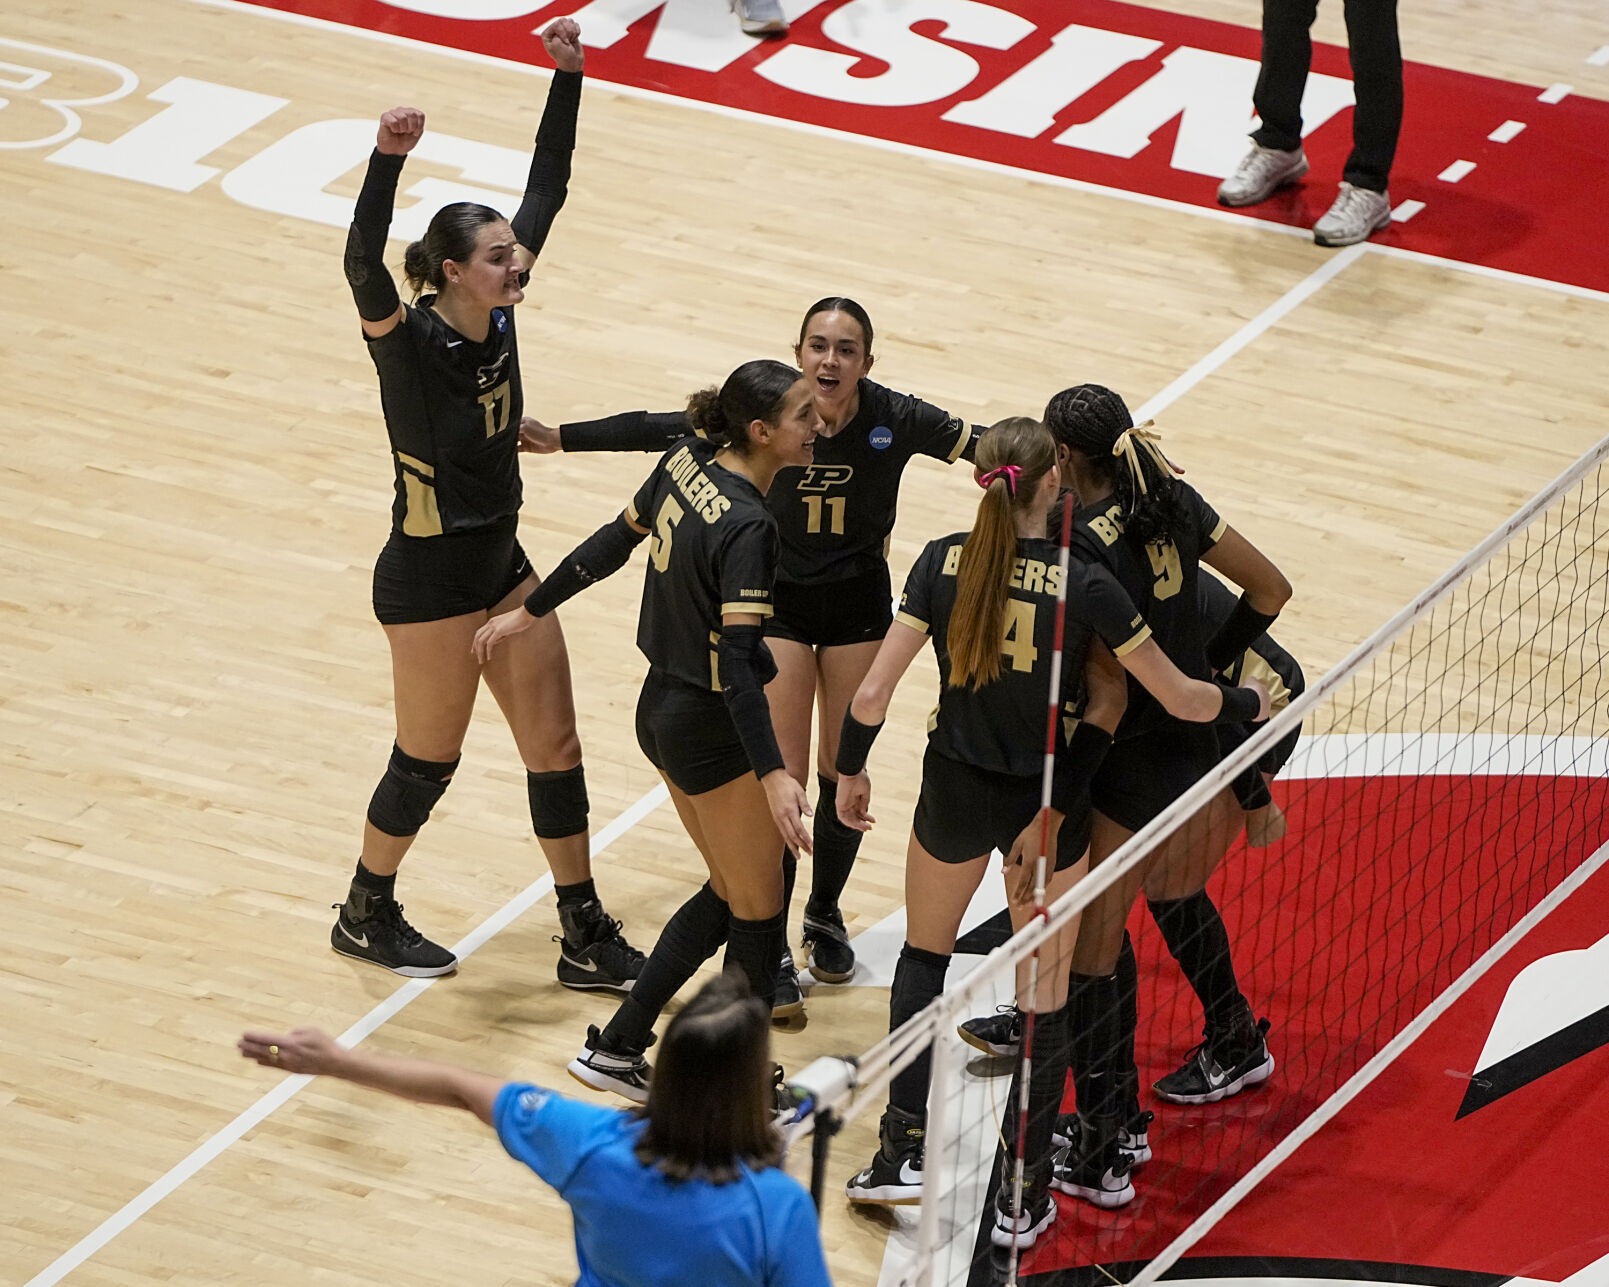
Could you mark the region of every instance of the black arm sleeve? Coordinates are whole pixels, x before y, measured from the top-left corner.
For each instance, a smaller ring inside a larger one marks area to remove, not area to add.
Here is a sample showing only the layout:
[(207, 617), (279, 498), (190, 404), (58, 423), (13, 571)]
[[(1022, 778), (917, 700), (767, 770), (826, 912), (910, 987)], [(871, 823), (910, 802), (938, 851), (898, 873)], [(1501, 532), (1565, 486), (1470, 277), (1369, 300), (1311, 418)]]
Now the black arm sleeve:
[(1247, 596), (1242, 594), (1229, 616), (1208, 641), (1206, 648), (1207, 659), (1214, 672), (1227, 670), (1260, 636), (1267, 632), (1278, 616), (1258, 613), (1251, 605)]
[(527, 598), (524, 606), (531, 615), (539, 617), (546, 615), (588, 586), (611, 575), (626, 563), (632, 551), (646, 534), (637, 532), (620, 516), (600, 529), (569, 554)]
[(987, 427), (973, 423), (970, 427), (968, 440), (962, 448), (959, 458), (969, 463), (974, 463), (979, 442)]
[(384, 263), (383, 255), (393, 211), (396, 185), (405, 160), (405, 156), (382, 153), (377, 149), (372, 152), (349, 231), (344, 260), (344, 269), (361, 318), (373, 322), (383, 321), (395, 313), (401, 303), (395, 283)]
[(1247, 687), (1231, 687), (1220, 682), (1218, 686), (1222, 695), (1222, 707), (1212, 724), (1242, 724), (1256, 721), (1261, 703), (1258, 693)]
[(524, 197), (511, 223), (517, 241), (535, 256), (539, 255), (554, 221), (566, 198), (583, 77), (583, 73), (560, 71), (554, 73), (536, 140)]
[(728, 625), (723, 627), (717, 648), (718, 676), (727, 707), (754, 772), (761, 778), (785, 766), (775, 735), (764, 687), (776, 673), (776, 667), (763, 641), (763, 627), (756, 625)]
[(565, 452), (588, 451), (646, 451), (663, 452), (693, 432), (683, 411), (660, 413), (632, 411), (590, 421), (562, 424), (559, 429), (561, 448)]
[(851, 708), (846, 708), (836, 755), (835, 768), (840, 775), (854, 776), (864, 771), (871, 748), (884, 723), (870, 725), (862, 723), (853, 716)]
[(1051, 807), (1065, 815), (1070, 814), (1076, 806), (1081, 793), (1085, 792), (1113, 742), (1112, 734), (1087, 720), (1081, 720), (1074, 729), (1071, 739), (1057, 750), (1052, 778)]

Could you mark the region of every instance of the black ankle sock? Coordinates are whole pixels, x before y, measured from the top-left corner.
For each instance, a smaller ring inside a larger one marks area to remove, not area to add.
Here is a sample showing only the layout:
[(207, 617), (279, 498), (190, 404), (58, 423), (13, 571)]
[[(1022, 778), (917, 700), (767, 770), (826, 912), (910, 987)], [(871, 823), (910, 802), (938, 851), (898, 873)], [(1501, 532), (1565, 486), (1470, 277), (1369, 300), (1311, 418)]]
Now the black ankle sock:
[(818, 774), (818, 793), (813, 823), (812, 885), (806, 914), (825, 915), (836, 909), (856, 859), (863, 833), (841, 823), (836, 808), (836, 780)]
[(1140, 1081), (1135, 1058), (1135, 1041), (1138, 1017), (1138, 976), (1137, 963), (1131, 938), (1125, 929), (1116, 968), (1119, 1012), (1123, 1031), (1123, 1038), (1118, 1050), (1118, 1076), (1121, 1094), (1125, 1102), (1131, 1098), (1138, 1099)]
[(558, 906), (574, 905), (596, 900), (597, 896), (594, 879), (589, 878), (578, 883), (567, 885), (555, 884), (554, 888)]
[[(1065, 1036), (1067, 1011), (1065, 1007), (1058, 1011), (1035, 1014), (1031, 1073), (1028, 1086), (1028, 1121), (1023, 1156), (1026, 1163), (1032, 1166), (1048, 1158), (1052, 1147), (1052, 1136), (1065, 1089), (1068, 1068)], [(1003, 1136), (1014, 1159), (1022, 1089), (1022, 1062), (1018, 1060), (1007, 1102)]]
[[(396, 874), (379, 875), (368, 870), (359, 859), (351, 884), (351, 892), (363, 895), (362, 911), (366, 914), (368, 905), (375, 900), (394, 900)], [(350, 895), (347, 901), (350, 916), (360, 910), (356, 901)]]
[(730, 917), (728, 906), (707, 882), (669, 919), (633, 988), (604, 1028), (604, 1037), (612, 1049), (638, 1051), (644, 1049), (652, 1029), (664, 1006), (725, 940)]
[(782, 940), (782, 913), (778, 912), (775, 916), (754, 920), (732, 917), (730, 921), (725, 964), (726, 969), (739, 969), (748, 979), (752, 993), (769, 1007), (774, 1003)]
[[(901, 949), (890, 994), (890, 1028), (892, 1032), (921, 1010), (942, 992), (951, 957), (915, 948), (907, 942)], [(925, 1116), (931, 1068), (931, 1054), (925, 1050), (917, 1060), (894, 1077), (890, 1086), (889, 1103), (905, 1113)]]
[(1117, 1065), (1123, 1037), (1123, 1027), (1117, 975), (1094, 976), (1074, 973), (1068, 1011), (1075, 1035), (1072, 1050), (1073, 1073), (1080, 1114), (1087, 1118), (1115, 1116), (1119, 1110), (1122, 1089)]
[(1151, 912), (1181, 970), (1202, 1003), (1208, 1028), (1219, 1030), (1232, 1029), (1248, 1012), (1248, 1004), (1238, 988), (1227, 932), (1219, 912), (1204, 890), (1182, 899), (1149, 902)]
[(783, 884), (783, 897), (782, 912), (785, 925), (791, 911), (791, 903), (796, 884), (798, 859), (791, 847), (785, 845), (782, 858)]

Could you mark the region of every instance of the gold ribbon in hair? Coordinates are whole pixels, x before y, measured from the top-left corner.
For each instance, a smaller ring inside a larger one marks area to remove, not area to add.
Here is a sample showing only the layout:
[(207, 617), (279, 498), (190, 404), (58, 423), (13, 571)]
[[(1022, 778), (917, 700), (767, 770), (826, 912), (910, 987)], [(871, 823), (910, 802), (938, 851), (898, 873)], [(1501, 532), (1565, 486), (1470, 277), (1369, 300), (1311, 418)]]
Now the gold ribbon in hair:
[(1124, 458), (1141, 494), (1147, 494), (1147, 487), (1139, 453), (1143, 450), (1166, 473), (1183, 474), (1184, 470), (1173, 464), (1163, 453), (1159, 445), (1161, 438), (1154, 428), (1155, 420), (1148, 420), (1142, 424), (1127, 429), (1115, 439), (1112, 456)]

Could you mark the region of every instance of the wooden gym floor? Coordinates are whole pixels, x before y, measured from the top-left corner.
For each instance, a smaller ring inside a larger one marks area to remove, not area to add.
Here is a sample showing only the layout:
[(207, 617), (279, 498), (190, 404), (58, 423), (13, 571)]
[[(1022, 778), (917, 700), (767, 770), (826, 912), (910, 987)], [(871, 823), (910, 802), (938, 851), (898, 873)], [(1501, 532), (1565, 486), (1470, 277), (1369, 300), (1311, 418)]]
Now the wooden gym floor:
[[(245, 1026), (368, 1026), (375, 1046), (567, 1087), (561, 1068), (610, 1004), (554, 983), (556, 916), (546, 895), (487, 938), (457, 976), (421, 988), (332, 954), (326, 934), (354, 858), (362, 810), (392, 738), (387, 650), (369, 611), (369, 567), (385, 535), (390, 479), (373, 380), (341, 276), (339, 229), (241, 204), (215, 179), (183, 191), (49, 161), (26, 85), (8, 78), (0, 124), (2, 470), (0, 482), (0, 1192), (0, 1283), (548, 1283), (571, 1282), (573, 1255), (564, 1207), (469, 1120), (333, 1085), (265, 1102), (281, 1079), (238, 1060), (231, 1044)], [(1298, 590), (1278, 634), (1315, 675), (1337, 660), (1605, 431), (1609, 298), (1370, 252), (1329, 252), (1256, 223), (1214, 220), (608, 90), (588, 89), (572, 190), (522, 314), (528, 412), (550, 421), (676, 401), (751, 356), (785, 356), (806, 303), (842, 291), (865, 302), (878, 326), (878, 379), (979, 421), (1036, 410), (1062, 384), (1094, 378), (1145, 404), (1229, 340), (1239, 342), (1170, 393), (1158, 418), (1170, 451), (1224, 514), (1282, 565)], [(530, 74), (185, 0), (24, 2), (0, 20), (0, 71), (70, 52), (130, 68), (141, 90), (79, 111), (85, 139), (109, 142), (154, 115), (148, 92), (181, 76), (289, 101), (205, 157), (228, 172), (298, 127), (415, 101), (436, 130), (524, 151), (546, 86)], [(606, 902), (643, 947), (699, 878), (697, 858), (634, 744), (630, 717), (644, 665), (633, 647), (637, 565), (565, 609), (596, 830), (612, 837), (596, 868)], [(544, 875), (510, 738), (489, 703), (472, 727), (461, 771), (403, 872), (400, 891), (414, 923), (447, 944), (464, 939)], [(1477, 27), (1455, 0), (1429, 0), (1404, 17), (1404, 40), (1422, 61), (1541, 86), (1568, 65), (1581, 92), (1609, 97), (1609, 71), (1582, 61), (1605, 37), (1595, 5), (1492, 3)], [(882, 825), (866, 842), (844, 909), (857, 933), (899, 909), (905, 839), (932, 676), (927, 662), (906, 681), (875, 759)], [(617, 511), (650, 464), (647, 456), (527, 458), (522, 540), (540, 569)], [(871, 1045), (887, 1021), (883, 988), (815, 989), (807, 1024), (775, 1041), (786, 1065)], [(974, 497), (966, 474), (921, 462), (909, 472), (892, 554), (897, 579), (929, 537), (963, 526)], [(834, 1271), (844, 1283), (875, 1282), (885, 1228), (832, 1200), (824, 1227)], [(876, 1125), (862, 1118), (839, 1141), (837, 1171), (858, 1166)], [(1255, 3), (1174, 3), (1177, 9), (1253, 26)], [(1338, 4), (1317, 35), (1341, 41)], [(210, 1140), (204, 1168), (175, 1170)], [(218, 1134), (251, 1109), (243, 1139)]]

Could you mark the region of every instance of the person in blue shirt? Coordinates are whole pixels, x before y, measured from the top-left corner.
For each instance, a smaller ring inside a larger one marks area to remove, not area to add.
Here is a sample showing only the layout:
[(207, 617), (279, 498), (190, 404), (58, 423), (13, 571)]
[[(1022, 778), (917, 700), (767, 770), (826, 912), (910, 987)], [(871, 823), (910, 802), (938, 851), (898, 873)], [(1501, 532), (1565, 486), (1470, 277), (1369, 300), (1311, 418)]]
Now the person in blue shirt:
[(580, 1287), (830, 1287), (814, 1209), (806, 1189), (778, 1168), (784, 1144), (775, 1126), (769, 1007), (751, 995), (743, 976), (730, 972), (705, 985), (667, 1026), (645, 1106), (624, 1111), (579, 1103), (528, 1082), (509, 1082), (447, 1065), (345, 1049), (322, 1031), (305, 1027), (283, 1035), (247, 1032), (238, 1043), (243, 1057), (286, 1072), (332, 1076), (417, 1101), (467, 1109), (495, 1130), (506, 1151), (553, 1187), (572, 1209)]

